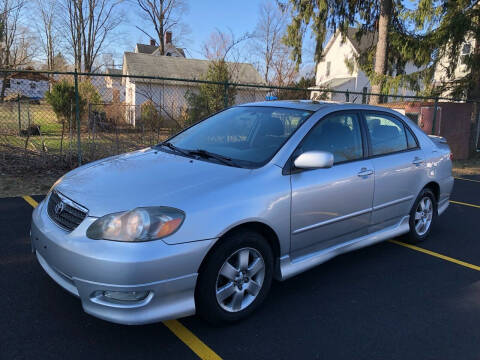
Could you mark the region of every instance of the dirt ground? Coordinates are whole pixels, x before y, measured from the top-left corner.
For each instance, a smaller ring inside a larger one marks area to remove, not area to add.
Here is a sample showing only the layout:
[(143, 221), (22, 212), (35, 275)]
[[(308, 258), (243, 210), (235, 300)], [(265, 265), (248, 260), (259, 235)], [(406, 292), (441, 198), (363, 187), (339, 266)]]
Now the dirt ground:
[(39, 195), (46, 194), (52, 185), (58, 178), (62, 176), (62, 173), (49, 173), (43, 174), (24, 174), (20, 175), (0, 174), (0, 197), (10, 197), (26, 195)]
[(454, 176), (469, 175), (480, 175), (480, 156), (476, 156), (475, 158), (467, 160), (455, 160), (453, 163), (453, 170)]

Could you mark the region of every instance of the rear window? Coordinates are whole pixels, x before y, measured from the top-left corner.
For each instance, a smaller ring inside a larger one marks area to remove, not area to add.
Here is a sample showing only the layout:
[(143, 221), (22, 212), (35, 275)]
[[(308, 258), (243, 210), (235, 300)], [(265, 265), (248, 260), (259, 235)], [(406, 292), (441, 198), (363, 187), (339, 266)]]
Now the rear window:
[(403, 123), (396, 119), (387, 115), (371, 114), (366, 114), (366, 121), (370, 136), (373, 155), (382, 155), (402, 151), (408, 149), (407, 137)]

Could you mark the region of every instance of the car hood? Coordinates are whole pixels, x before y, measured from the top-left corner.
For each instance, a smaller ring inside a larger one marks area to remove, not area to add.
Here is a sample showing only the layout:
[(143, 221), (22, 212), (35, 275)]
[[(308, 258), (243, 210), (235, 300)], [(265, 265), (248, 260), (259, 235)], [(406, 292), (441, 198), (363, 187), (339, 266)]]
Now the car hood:
[(205, 192), (211, 192), (249, 175), (252, 170), (232, 167), (200, 160), (193, 159), (149, 148), (109, 158), (82, 166), (66, 174), (55, 186), (56, 190), (89, 210), (89, 215), (98, 217), (111, 213), (130, 210), (136, 207), (149, 206), (169, 206), (184, 209), (187, 204)]

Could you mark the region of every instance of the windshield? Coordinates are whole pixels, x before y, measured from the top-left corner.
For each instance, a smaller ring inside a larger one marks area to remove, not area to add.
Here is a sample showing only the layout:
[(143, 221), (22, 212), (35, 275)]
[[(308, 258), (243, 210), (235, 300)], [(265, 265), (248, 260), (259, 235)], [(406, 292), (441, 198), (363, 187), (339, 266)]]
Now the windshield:
[(260, 166), (269, 161), (285, 142), (292, 133), (313, 113), (305, 110), (270, 107), (244, 106), (230, 108), (212, 116), (179, 134), (168, 141), (179, 149), (189, 151), (203, 150), (233, 160), (239, 165), (251, 167)]

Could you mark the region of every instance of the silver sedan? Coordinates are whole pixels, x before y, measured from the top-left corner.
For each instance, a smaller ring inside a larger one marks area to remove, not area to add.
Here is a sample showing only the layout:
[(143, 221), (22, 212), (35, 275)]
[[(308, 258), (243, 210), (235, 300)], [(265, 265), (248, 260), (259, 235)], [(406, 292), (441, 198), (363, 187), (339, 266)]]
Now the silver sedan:
[(144, 324), (198, 313), (211, 322), (232, 322), (250, 315), (265, 299), (273, 279), (285, 280), (342, 253), (402, 235), (410, 242), (420, 242), (429, 235), (437, 217), (447, 209), (453, 184), (450, 149), (443, 138), (427, 136), (410, 120), (397, 112), (385, 108), (351, 104), (340, 104), (304, 101), (278, 101), (248, 104), (229, 108), (202, 121), (154, 147), (101, 160), (75, 169), (58, 180), (33, 214), (31, 233), (32, 248), (44, 270), (62, 287), (80, 298), (84, 310), (91, 315), (113, 322), (125, 324)]

